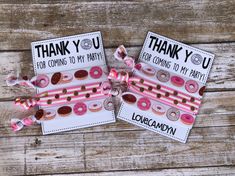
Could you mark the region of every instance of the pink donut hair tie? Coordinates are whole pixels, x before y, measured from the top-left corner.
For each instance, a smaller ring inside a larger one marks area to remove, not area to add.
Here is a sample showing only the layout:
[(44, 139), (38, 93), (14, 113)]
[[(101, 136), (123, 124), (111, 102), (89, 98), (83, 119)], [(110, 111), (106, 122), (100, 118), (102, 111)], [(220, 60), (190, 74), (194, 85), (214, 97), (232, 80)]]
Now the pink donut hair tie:
[(22, 120), (24, 125), (26, 126), (30, 126), (35, 122), (31, 119), (33, 118), (27, 117)]
[(108, 74), (108, 79), (116, 80), (121, 82), (122, 81), (128, 82), (129, 80), (129, 76), (128, 72), (123, 72), (125, 71), (119, 72), (113, 68), (110, 70), (109, 76)]
[(120, 61), (124, 60), (124, 59), (127, 55), (127, 51), (124, 46), (125, 45), (120, 45), (116, 50), (114, 53), (114, 57), (118, 60)]
[(23, 129), (24, 126), (29, 126), (33, 125), (36, 120), (34, 117), (35, 116), (29, 116), (31, 117), (26, 117), (21, 120), (16, 118), (11, 119), (11, 127), (14, 132), (19, 131), (22, 129)]

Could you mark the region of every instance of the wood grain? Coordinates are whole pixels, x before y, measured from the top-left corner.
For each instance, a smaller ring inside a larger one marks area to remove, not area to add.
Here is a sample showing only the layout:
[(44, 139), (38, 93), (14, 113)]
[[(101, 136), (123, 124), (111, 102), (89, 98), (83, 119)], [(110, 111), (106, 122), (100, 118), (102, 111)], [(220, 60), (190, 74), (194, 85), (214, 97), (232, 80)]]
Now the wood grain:
[(52, 135), (36, 137), (32, 136), (22, 137), (0, 138), (1, 142), (0, 149), (1, 160), (0, 161), (0, 173), (5, 174), (9, 170), (11, 175), (36, 174), (40, 174), (86, 172), (90, 172), (128, 170), (134, 170), (170, 168), (194, 167), (213, 166), (233, 166), (235, 163), (235, 127), (209, 127), (207, 128), (195, 128), (191, 133), (187, 145), (174, 141), (168, 138), (163, 137), (149, 131), (140, 131), (138, 130), (125, 132), (125, 131), (93, 133), (58, 135)]
[[(235, 43), (226, 43), (224, 44), (204, 44), (192, 45), (192, 46), (200, 48), (215, 54), (216, 56), (214, 63), (211, 70), (207, 84), (207, 91), (233, 90), (235, 90), (235, 54), (234, 56), (235, 50)], [(18, 96), (32, 95), (33, 92), (28, 89), (17, 87), (7, 87), (5, 81), (7, 75), (18, 68), (20, 69), (22, 74), (32, 76), (34, 75), (33, 71), (31, 55), (30, 51), (23, 51), (21, 52), (0, 52), (0, 95), (1, 99), (12, 99)], [(113, 54), (116, 48), (111, 48), (109, 49), (105, 49), (107, 63), (109, 67), (114, 67), (118, 69), (128, 69), (120, 62), (118, 62), (114, 59)], [(130, 55), (137, 57), (141, 49), (140, 47), (127, 47), (128, 51)]]
[[(201, 44), (192, 46), (201, 48), (216, 54), (216, 58), (209, 79), (207, 90), (201, 110), (191, 134), (187, 145), (180, 144), (176, 142), (140, 128), (126, 123), (122, 121), (118, 121), (118, 123), (68, 132), (50, 136), (41, 136), (41, 130), (39, 126), (26, 129), (19, 133), (13, 133), (9, 127), (10, 118), (16, 115), (21, 117), (26, 114), (13, 106), (13, 101), (2, 101), (6, 99), (10, 100), (17, 95), (31, 95), (25, 89), (13, 87), (11, 88), (6, 87), (4, 81), (5, 76), (19, 65), (23, 73), (33, 75), (31, 57), (29, 51), (8, 51), (0, 53), (1, 81), (1, 96), (0, 108), (1, 112), (0, 119), (0, 140), (2, 145), (1, 156), (4, 156), (0, 164), (0, 173), (7, 175), (46, 174), (64, 173), (91, 172), (91, 173), (100, 171), (109, 172), (123, 170), (147, 170), (140, 174), (147, 173), (151, 170), (166, 168), (173, 168), (184, 167), (186, 170), (192, 167), (204, 167), (211, 166), (215, 167), (220, 166), (230, 166), (234, 165), (234, 132), (235, 118), (234, 64), (234, 57), (235, 43), (226, 43), (224, 44)], [(106, 49), (107, 60), (110, 67), (116, 67), (120, 69), (127, 69), (124, 65), (113, 60), (112, 54), (116, 48)], [(131, 55), (137, 56), (141, 47), (129, 47), (128, 50)], [(228, 173), (233, 176), (233, 171), (220, 170), (221, 175)], [(167, 148), (167, 152), (159, 153), (158, 149)], [(180, 153), (181, 149), (186, 151), (186, 153)], [(214, 172), (208, 171), (212, 176)], [(142, 141), (138, 145), (136, 141)], [(123, 175), (127, 172), (119, 172)], [(35, 142), (36, 139), (42, 142)], [(153, 143), (149, 139), (154, 139)], [(43, 147), (38, 147), (43, 143)], [(139, 152), (136, 147), (140, 148)], [(147, 135), (147, 139), (143, 138)]]
[(212, 1), (208, 0), (199, 1), (195, 0), (177, 0), (173, 1), (153, 0), (117, 1), (78, 1), (69, 1), (70, 3), (66, 1), (30, 1), (17, 1), (15, 0), (11, 2), (7, 1), (1, 2), (0, 7), (1, 24), (0, 31), (0, 50), (22, 50), (29, 49), (32, 41), (57, 37), (99, 30), (102, 32), (105, 46), (109, 47), (118, 45), (122, 43), (126, 45), (142, 45), (144, 38), (148, 30), (188, 43), (201, 43), (231, 41), (235, 41), (235, 2), (231, 0)]
[[(92, 173), (72, 174), (67, 174), (65, 175), (74, 176), (120, 176), (124, 176), (122, 175), (129, 176), (174, 176), (220, 176), (224, 175), (229, 176), (233, 176), (235, 173), (235, 168), (233, 167), (204, 167), (200, 168), (187, 168), (169, 169), (151, 170), (143, 171), (145, 170), (139, 171), (122, 171), (110, 172)], [(53, 174), (53, 176), (64, 176), (64, 174)]]

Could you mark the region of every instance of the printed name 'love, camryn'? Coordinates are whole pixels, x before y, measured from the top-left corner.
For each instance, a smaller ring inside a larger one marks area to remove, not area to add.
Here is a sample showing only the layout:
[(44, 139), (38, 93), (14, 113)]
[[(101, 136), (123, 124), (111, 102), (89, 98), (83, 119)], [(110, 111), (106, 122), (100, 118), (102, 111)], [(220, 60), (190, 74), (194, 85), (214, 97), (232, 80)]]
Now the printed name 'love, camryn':
[(150, 118), (144, 117), (144, 116), (133, 113), (132, 118), (132, 120), (134, 120), (141, 123), (142, 124), (148, 125), (149, 127), (153, 128), (158, 129), (172, 135), (175, 135), (176, 131), (176, 128), (171, 127), (165, 124), (157, 122), (154, 120)]

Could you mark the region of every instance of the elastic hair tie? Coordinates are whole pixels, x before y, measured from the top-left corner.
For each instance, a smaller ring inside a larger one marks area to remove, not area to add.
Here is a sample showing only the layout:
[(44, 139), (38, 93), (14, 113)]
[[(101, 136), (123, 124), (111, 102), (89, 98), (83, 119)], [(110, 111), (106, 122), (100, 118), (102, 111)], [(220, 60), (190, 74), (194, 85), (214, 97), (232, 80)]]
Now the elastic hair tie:
[[(27, 98), (23, 98), (19, 97), (15, 99), (15, 104), (24, 108), (27, 109), (37, 106), (44, 109), (39, 109), (36, 114), (32, 116), (26, 117), (22, 119), (13, 118), (11, 121), (11, 126), (13, 131), (20, 131), (23, 127), (32, 125), (35, 122), (39, 123), (46, 120), (52, 120), (56, 115), (53, 109), (47, 109), (47, 107), (58, 106), (74, 103), (75, 105), (87, 101), (103, 98), (107, 101), (111, 99), (110, 95), (119, 96), (121, 93), (119, 89), (112, 89), (111, 84), (107, 81), (100, 81), (98, 82), (88, 83), (83, 85), (69, 86), (51, 90), (45, 91), (39, 93), (32, 97)], [(89, 79), (101, 79), (103, 74), (108, 75), (107, 71), (99, 66), (94, 66), (92, 67), (79, 69), (74, 71), (73, 75), (67, 72), (56, 72), (52, 74), (48, 73), (48, 75), (41, 74), (37, 75), (30, 79), (26, 76), (23, 77), (19, 76), (19, 71), (17, 68), (17, 75), (9, 74), (7, 77), (6, 82), (8, 86), (13, 86), (18, 85), (30, 87), (35, 89), (40, 88), (44, 88), (51, 84), (52, 88), (54, 85), (61, 84), (70, 83), (74, 79), (78, 80)]]
[(12, 86), (19, 85), (29, 87), (36, 89), (37, 88), (42, 88), (46, 87), (49, 82), (49, 80), (47, 76), (42, 74), (35, 76), (30, 79), (26, 76), (21, 77), (18, 75), (9, 74), (7, 77), (6, 82), (6, 83), (8, 86)]
[[(94, 99), (107, 97), (111, 95), (117, 96), (120, 95), (120, 90), (116, 89), (112, 89), (111, 84), (108, 82), (100, 82), (96, 83), (88, 84), (84, 85), (76, 86), (49, 91), (43, 92), (39, 94), (32, 98), (24, 99), (18, 98), (15, 100), (15, 104), (23, 107), (26, 109), (28, 109), (36, 105), (45, 106), (49, 106), (58, 105), (66, 103), (71, 103), (87, 101)], [(22, 120), (15, 118), (11, 119), (11, 127), (14, 132), (21, 130), (24, 127), (33, 125), (36, 121), (36, 123), (40, 124), (40, 122), (46, 120), (50, 120), (50, 118), (47, 114), (45, 110), (41, 109), (39, 109), (34, 115), (20, 119)]]
[(20, 119), (15, 118), (11, 119), (11, 127), (14, 132), (21, 130), (24, 126), (29, 126), (33, 125), (36, 120), (34, 117), (35, 116), (28, 116), (30, 117), (26, 117), (20, 120)]
[(15, 132), (19, 131), (25, 127), (27, 127), (31, 126), (36, 123), (36, 124), (40, 124), (43, 121), (51, 120), (54, 116), (49, 113), (47, 113), (51, 111), (49, 110), (38, 109), (35, 113), (34, 115), (31, 115), (22, 119), (15, 118), (11, 119), (11, 127), (14, 132)]
[[(116, 80), (119, 81), (123, 81), (127, 83), (129, 89), (133, 91), (142, 95), (158, 101), (167, 104), (167, 105), (175, 107), (192, 114), (197, 114), (201, 101), (201, 100), (188, 95), (182, 92), (177, 91), (176, 95), (175, 90), (169, 87), (164, 86), (160, 84), (157, 84), (148, 80), (145, 80), (137, 76), (129, 77), (129, 74), (126, 72), (118, 72), (114, 69), (111, 69), (110, 73), (108, 77), (110, 79)], [(190, 100), (194, 100), (193, 102)]]
[(122, 61), (126, 64), (124, 65), (126, 65), (131, 68), (134, 69), (135, 61), (135, 59), (133, 57), (129, 56), (128, 55), (127, 51), (124, 46), (125, 45), (120, 45), (116, 50), (114, 54), (114, 56), (117, 60)]

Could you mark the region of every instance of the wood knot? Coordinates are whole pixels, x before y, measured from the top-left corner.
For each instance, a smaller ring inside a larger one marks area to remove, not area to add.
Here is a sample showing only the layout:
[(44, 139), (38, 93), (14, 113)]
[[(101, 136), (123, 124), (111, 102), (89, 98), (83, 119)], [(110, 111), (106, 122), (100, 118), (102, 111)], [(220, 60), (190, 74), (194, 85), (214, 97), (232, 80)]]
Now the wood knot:
[(38, 145), (42, 144), (41, 143), (41, 139), (40, 141), (37, 137), (35, 140), (35, 144)]

